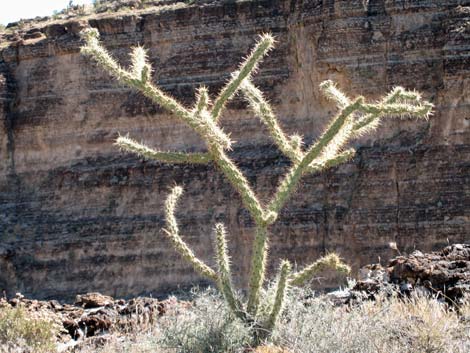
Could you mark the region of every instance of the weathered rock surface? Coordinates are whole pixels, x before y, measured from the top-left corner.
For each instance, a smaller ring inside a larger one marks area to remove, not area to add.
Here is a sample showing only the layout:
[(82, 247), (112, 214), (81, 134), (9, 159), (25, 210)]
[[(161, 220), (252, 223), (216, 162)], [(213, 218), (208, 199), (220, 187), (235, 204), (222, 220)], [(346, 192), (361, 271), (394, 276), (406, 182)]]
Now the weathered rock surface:
[(360, 269), (359, 279), (352, 290), (342, 299), (347, 300), (356, 297), (357, 292), (362, 292), (372, 296), (385, 291), (400, 292), (407, 294), (414, 292), (431, 295), (455, 305), (466, 295), (470, 295), (470, 244), (456, 244), (445, 247), (442, 251), (427, 253), (415, 251), (409, 255), (401, 255), (390, 260), (386, 268), (379, 264), (368, 265)]
[(93, 292), (94, 293), (89, 293), (82, 295), (77, 295), (75, 302), (75, 305), (77, 305), (81, 306), (85, 308), (94, 308), (108, 305), (112, 303), (113, 302), (113, 298), (112, 297), (103, 295), (99, 293)]
[(417, 250), (407, 257), (401, 256), (396, 258), (390, 262), (388, 270), (390, 281), (397, 283), (404, 282), (408, 283), (412, 286), (423, 286), (431, 291), (444, 294), (447, 297), (453, 299), (460, 297), (465, 293), (470, 291), (470, 245), (465, 245), (460, 244), (447, 247), (440, 252), (429, 254), (424, 254)]
[[(128, 301), (121, 299), (117, 300), (99, 293), (90, 293), (77, 296), (78, 301), (75, 305), (65, 304), (61, 305), (56, 301), (42, 301), (28, 299), (18, 292), (10, 301), (0, 297), (0, 309), (11, 307), (21, 307), (25, 312), (26, 317), (33, 319), (39, 319), (51, 322), (54, 326), (54, 331), (57, 332), (58, 351), (64, 351), (68, 348), (87, 342), (91, 337), (105, 340), (109, 333), (118, 335), (125, 331), (130, 332), (137, 331), (155, 324), (157, 319), (164, 314), (171, 315), (188, 308), (192, 303), (177, 300), (173, 297), (162, 301), (156, 299), (142, 297), (134, 298)], [(85, 306), (82, 298), (87, 298)], [(86, 306), (92, 303), (92, 307)]]
[[(427, 122), (392, 120), (384, 124), (376, 136), (357, 141), (358, 153), (352, 162), (323, 174), (308, 176), (273, 228), (271, 269), (282, 256), (304, 265), (326, 251), (336, 251), (356, 268), (381, 258), (384, 262), (393, 255), (388, 242), (396, 242), (401, 251), (436, 249), (448, 243), (470, 242), (470, 69), (468, 52), (470, 43), (470, 1), (450, 0), (405, 1), (363, 0), (339, 1), (294, 0), (272, 1), (214, 2), (134, 15), (105, 16), (87, 21), (98, 29), (112, 53), (126, 64), (129, 46), (141, 44), (149, 49), (158, 83), (167, 91), (188, 104), (193, 100), (195, 87), (204, 84), (215, 93), (253, 43), (257, 33), (272, 31), (279, 43), (256, 76), (256, 83), (267, 93), (288, 132), (302, 132), (310, 142), (334, 113), (334, 106), (319, 96), (317, 85), (324, 79), (334, 79), (351, 95), (362, 94), (376, 99), (397, 84), (422, 91), (436, 106), (435, 115)], [(213, 166), (171, 166), (120, 154), (111, 143), (120, 131), (160, 149), (201, 151), (204, 145), (188, 128), (131, 90), (118, 85), (79, 52), (78, 32), (86, 23), (72, 20), (48, 25), (5, 46), (0, 53), (0, 211), (0, 288), (38, 298), (72, 299), (75, 293), (97, 291), (117, 297), (152, 293), (156, 296), (170, 289), (202, 282), (176, 254), (159, 231), (163, 224), (162, 205), (169, 186), (178, 183), (186, 188), (178, 214), (183, 234), (198, 255), (212, 263), (212, 227), (217, 220), (227, 223), (235, 273), (248, 273), (253, 224), (235, 192)], [(222, 122), (237, 143), (232, 154), (265, 201), (289, 165), (273, 146), (259, 122), (252, 117), (241, 100), (232, 103)], [(246, 278), (238, 277), (236, 283), (243, 284)]]
[(458, 307), (467, 300), (470, 295), (470, 244), (455, 244), (446, 247), (440, 251), (426, 253), (415, 251), (408, 255), (400, 255), (390, 260), (387, 265), (375, 264), (365, 266), (360, 269), (357, 280), (352, 288), (333, 291), (327, 294), (327, 298), (336, 305), (341, 305), (359, 303), (366, 299), (374, 299), (378, 296), (393, 296), (398, 295), (409, 296), (413, 295), (422, 296), (428, 296)]
[[(73, 347), (102, 345), (112, 338), (119, 339), (126, 335), (160, 325), (162, 316), (173, 317), (180, 315), (195, 305), (192, 301), (180, 300), (173, 296), (161, 301), (153, 298), (140, 297), (129, 300), (116, 299), (98, 292), (77, 295), (74, 305), (62, 304), (55, 300), (45, 301), (27, 299), (19, 292), (12, 299), (0, 298), (0, 310), (6, 307), (22, 307), (27, 318), (46, 320), (53, 323), (57, 337), (58, 351), (61, 352)], [(379, 264), (367, 265), (360, 269), (360, 277), (353, 289), (332, 292), (319, 297), (338, 306), (359, 304), (366, 300), (385, 295), (410, 294), (414, 292), (427, 295), (457, 307), (470, 296), (470, 244), (454, 244), (438, 252), (426, 253), (416, 251), (408, 255), (401, 255), (390, 260), (386, 267)], [(248, 348), (245, 352), (256, 352)]]

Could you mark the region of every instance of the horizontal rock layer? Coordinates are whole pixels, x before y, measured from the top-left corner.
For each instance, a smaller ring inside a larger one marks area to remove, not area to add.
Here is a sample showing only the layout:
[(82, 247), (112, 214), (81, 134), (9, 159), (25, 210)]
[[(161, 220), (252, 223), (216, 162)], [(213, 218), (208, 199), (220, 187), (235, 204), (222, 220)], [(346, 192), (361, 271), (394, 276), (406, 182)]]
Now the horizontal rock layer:
[[(19, 291), (31, 297), (71, 299), (79, 292), (99, 291), (117, 297), (144, 294), (159, 295), (176, 288), (204, 282), (176, 254), (159, 229), (163, 226), (162, 206), (169, 187), (177, 183), (186, 189), (177, 214), (184, 237), (201, 257), (213, 265), (212, 228), (217, 220), (227, 223), (235, 273), (248, 273), (253, 224), (237, 195), (214, 166), (167, 165), (120, 153), (112, 143), (120, 132), (164, 150), (202, 151), (205, 147), (194, 132), (137, 93), (119, 85), (81, 53), (78, 32), (88, 23), (100, 30), (104, 43), (123, 64), (127, 64), (129, 47), (140, 44), (148, 48), (156, 82), (187, 105), (193, 101), (195, 89), (204, 83), (215, 94), (251, 47), (259, 33), (270, 31), (277, 37), (277, 47), (263, 63), (255, 79), (272, 103), (288, 133), (301, 132), (309, 142), (318, 136), (336, 108), (319, 95), (318, 84), (325, 79), (335, 80), (351, 97), (360, 94), (375, 100), (396, 85), (417, 89), (436, 105), (434, 116), (428, 121), (388, 120), (376, 134), (354, 142), (359, 152), (351, 162), (320, 175), (309, 175), (272, 228), (270, 269), (276, 267), (280, 258), (287, 258), (302, 266), (326, 252), (336, 251), (355, 267), (394, 255), (388, 244), (395, 241), (402, 252), (434, 249), (450, 242), (470, 242), (470, 55), (470, 1), (446, 0), (408, 1), (404, 0), (302, 1), (277, 1), (209, 2), (202, 5), (178, 6), (134, 14), (108, 15), (86, 20), (50, 24), (36, 30), (40, 35), (27, 35), (2, 49), (0, 59), (0, 180), (0, 289)], [(223, 118), (224, 129), (238, 142), (231, 154), (266, 201), (289, 164), (273, 146), (261, 124), (251, 115), (242, 99), (233, 100)], [(243, 286), (247, 276), (238, 275), (236, 282)]]

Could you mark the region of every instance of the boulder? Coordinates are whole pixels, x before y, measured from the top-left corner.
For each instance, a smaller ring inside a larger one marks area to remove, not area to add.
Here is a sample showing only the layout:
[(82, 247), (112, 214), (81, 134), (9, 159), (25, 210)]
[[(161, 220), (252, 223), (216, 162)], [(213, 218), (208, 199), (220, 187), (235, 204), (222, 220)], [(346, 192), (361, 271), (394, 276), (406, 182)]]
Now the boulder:
[(114, 303), (114, 299), (112, 297), (100, 294), (101, 293), (89, 293), (81, 295), (77, 295), (75, 302), (75, 305), (81, 306), (85, 308), (94, 308), (111, 305)]

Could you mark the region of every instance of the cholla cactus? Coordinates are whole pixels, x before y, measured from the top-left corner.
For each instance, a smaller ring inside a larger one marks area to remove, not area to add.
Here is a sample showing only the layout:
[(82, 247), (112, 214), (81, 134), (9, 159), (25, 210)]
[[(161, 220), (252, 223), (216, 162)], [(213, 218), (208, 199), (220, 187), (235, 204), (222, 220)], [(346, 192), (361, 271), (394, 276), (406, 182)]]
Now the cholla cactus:
[[(350, 270), (336, 255), (330, 254), (317, 260), (299, 272), (293, 273), (291, 264), (286, 260), (282, 261), (279, 271), (276, 288), (269, 299), (264, 289), (268, 251), (269, 226), (275, 222), (281, 209), (293, 194), (301, 179), (306, 174), (320, 172), (349, 160), (354, 156), (355, 150), (346, 146), (352, 139), (375, 130), (383, 118), (412, 116), (428, 119), (433, 105), (423, 100), (418, 93), (397, 87), (377, 103), (368, 103), (360, 96), (352, 100), (341, 92), (331, 80), (320, 84), (321, 91), (338, 105), (338, 112), (319, 139), (309, 147), (304, 147), (303, 136), (285, 134), (271, 107), (259, 89), (252, 83), (251, 76), (264, 56), (273, 48), (274, 40), (270, 34), (261, 35), (252, 51), (212, 103), (206, 88), (200, 86), (194, 106), (190, 111), (151, 82), (152, 68), (148, 61), (145, 49), (138, 47), (131, 52), (132, 65), (130, 69), (123, 69), (100, 44), (98, 31), (90, 28), (81, 33), (87, 44), (82, 47), (82, 53), (89, 55), (120, 82), (138, 90), (157, 104), (165, 108), (196, 131), (207, 145), (207, 153), (190, 153), (157, 151), (126, 137), (119, 137), (115, 142), (121, 149), (167, 163), (214, 163), (227, 178), (240, 195), (244, 206), (249, 212), (256, 225), (247, 300), (243, 302), (232, 285), (229, 256), (227, 252), (226, 231), (222, 223), (215, 226), (215, 246), (217, 269), (213, 269), (196, 257), (181, 237), (175, 216), (176, 203), (183, 190), (178, 186), (173, 188), (165, 204), (166, 227), (165, 233), (172, 242), (176, 250), (201, 275), (216, 283), (231, 310), (240, 318), (255, 325), (260, 331), (269, 333), (273, 328), (279, 315), (282, 311), (285, 294), (289, 286), (301, 286), (322, 270), (327, 268), (346, 273)], [(261, 203), (243, 174), (227, 154), (233, 143), (228, 134), (224, 132), (219, 123), (219, 119), (227, 102), (238, 93), (244, 96), (253, 112), (266, 126), (276, 145), (291, 161), (291, 168), (281, 180), (275, 193), (267, 204)]]

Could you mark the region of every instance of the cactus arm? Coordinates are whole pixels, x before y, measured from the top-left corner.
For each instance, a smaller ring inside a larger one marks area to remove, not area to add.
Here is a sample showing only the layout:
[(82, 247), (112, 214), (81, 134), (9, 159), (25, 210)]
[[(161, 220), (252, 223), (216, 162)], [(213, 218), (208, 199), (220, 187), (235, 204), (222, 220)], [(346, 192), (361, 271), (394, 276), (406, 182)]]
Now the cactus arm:
[(323, 149), (319, 156), (314, 159), (310, 164), (307, 172), (313, 164), (321, 165), (325, 164), (329, 161), (336, 158), (341, 152), (340, 152), (349, 141), (352, 137), (354, 133), (353, 127), (354, 123), (354, 113), (349, 117), (333, 138)]
[(343, 263), (340, 259), (336, 254), (329, 254), (314, 262), (310, 265), (306, 267), (301, 271), (291, 275), (289, 280), (289, 284), (296, 286), (300, 286), (304, 285), (307, 281), (311, 280), (315, 275), (327, 269), (331, 269), (341, 273), (349, 274), (351, 270), (350, 267)]
[(383, 102), (389, 104), (395, 103), (398, 101), (403, 101), (407, 102), (411, 104), (417, 104), (423, 101), (420, 93), (415, 91), (408, 91), (404, 89), (404, 88), (400, 86), (395, 86), (391, 91), (384, 99)]
[(260, 291), (265, 279), (266, 265), (268, 253), (268, 232), (267, 227), (259, 226), (256, 231), (253, 247), (251, 270), (249, 282), (249, 294), (247, 308), (248, 313), (255, 317), (258, 308), (260, 297)]
[(217, 121), (220, 117), (222, 111), (226, 102), (231, 99), (240, 87), (241, 84), (245, 78), (249, 78), (251, 74), (255, 71), (262, 58), (272, 49), (274, 42), (274, 38), (269, 34), (263, 34), (257, 42), (254, 48), (243, 63), (240, 66), (237, 72), (235, 72), (231, 79), (224, 87), (215, 101), (211, 115), (214, 121)]
[(280, 150), (295, 163), (299, 162), (302, 156), (300, 148), (302, 141), (301, 136), (295, 136), (294, 141), (292, 141), (292, 137), (289, 139), (280, 126), (277, 119), (270, 106), (263, 96), (262, 92), (249, 80), (245, 80), (241, 85), (241, 89), (247, 99), (252, 110), (266, 126), (274, 141)]
[(234, 188), (238, 191), (241, 196), (243, 204), (246, 207), (257, 224), (262, 223), (264, 218), (264, 210), (250, 186), (248, 180), (234, 163), (226, 154), (222, 149), (215, 147), (210, 148), (210, 153), (214, 161), (231, 183)]
[(280, 266), (279, 275), (276, 291), (274, 304), (267, 323), (266, 327), (269, 333), (273, 329), (280, 313), (282, 311), (284, 303), (288, 285), (288, 281), (291, 270), (291, 265), (289, 261), (283, 260)]
[(334, 82), (330, 80), (326, 80), (321, 83), (319, 87), (323, 94), (329, 99), (336, 102), (338, 106), (339, 109), (343, 109), (347, 107), (347, 106), (351, 104), (350, 99), (339, 90)]
[(150, 159), (159, 160), (157, 161), (168, 163), (184, 163), (201, 164), (205, 164), (209, 163), (212, 159), (208, 153), (195, 153), (173, 152), (167, 152), (157, 151), (128, 137), (124, 136), (119, 136), (116, 140), (115, 144), (124, 150), (135, 153), (140, 156)]
[[(267, 209), (277, 213), (281, 209), (298, 184), (303, 174), (310, 171), (318, 171), (321, 165), (326, 167), (338, 164), (343, 160), (349, 159), (352, 153), (338, 154), (340, 149), (352, 138), (365, 129), (373, 128), (379, 117), (390, 115), (409, 116), (413, 115), (422, 118), (427, 118), (431, 112), (433, 105), (427, 102), (420, 102), (421, 97), (415, 92), (408, 92), (399, 87), (395, 89), (381, 102), (377, 104), (365, 104), (363, 97), (358, 97), (354, 102), (350, 102), (329, 80), (321, 85), (324, 92), (338, 103), (338, 106), (349, 103), (337, 116), (317, 142), (307, 151), (299, 164), (294, 165), (282, 181)], [(365, 115), (361, 118), (356, 120), (352, 117), (358, 111)]]
[[(109, 53), (99, 42), (99, 34), (97, 30), (90, 28), (82, 32), (82, 37), (86, 40), (86, 45), (81, 48), (81, 52), (92, 57), (98, 64), (104, 68), (120, 82), (137, 89), (163, 107), (184, 119), (188, 119), (189, 112), (175, 100), (171, 97), (167, 95), (160, 90), (149, 83), (142, 83), (140, 75), (135, 75), (122, 68)], [(135, 62), (132, 67), (138, 66)]]
[(278, 213), (292, 194), (299, 182), (302, 176), (309, 168), (314, 159), (318, 157), (338, 133), (351, 115), (363, 101), (363, 97), (359, 97), (339, 114), (336, 117), (322, 136), (305, 154), (300, 163), (293, 166), (281, 182), (275, 194), (268, 207), (273, 212)]
[(93, 57), (96, 62), (105, 69), (119, 81), (125, 83), (132, 81), (137, 81), (135, 77), (130, 73), (123, 69), (116, 61), (108, 52), (108, 51), (101, 46), (99, 42), (99, 33), (95, 28), (90, 28), (81, 32), (81, 35), (87, 44), (81, 47), (81, 53)]
[[(374, 129), (378, 126), (378, 120), (382, 117), (389, 115), (408, 116), (414, 116), (420, 118), (427, 118), (431, 112), (433, 105), (427, 102), (423, 102), (420, 93), (413, 91), (408, 91), (401, 87), (397, 86), (377, 104), (365, 104), (360, 106), (358, 110), (365, 114), (355, 121), (352, 127), (355, 136), (359, 136)], [(329, 80), (320, 83), (320, 89), (326, 97), (336, 102), (339, 108), (343, 109), (350, 104), (350, 100), (339, 90), (333, 81)]]
[[(82, 53), (89, 55), (99, 64), (115, 77), (118, 81), (138, 90), (144, 95), (149, 98), (154, 102), (171, 112), (181, 119), (192, 128), (206, 141), (213, 144), (217, 144), (226, 148), (231, 148), (231, 143), (230, 138), (225, 134), (221, 128), (214, 123), (210, 117), (205, 115), (199, 116), (192, 113), (185, 108), (173, 98), (166, 94), (150, 82), (146, 81), (142, 81), (142, 77), (122, 69), (118, 63), (111, 56), (106, 49), (102, 47), (99, 41), (99, 32), (95, 29), (89, 29), (82, 32), (82, 37), (86, 40), (86, 45), (82, 47)], [(133, 68), (141, 65), (137, 63), (133, 63)], [(130, 55), (134, 59), (135, 55)]]
[(195, 256), (193, 252), (182, 239), (179, 234), (179, 230), (175, 216), (175, 210), (177, 202), (183, 191), (183, 189), (179, 186), (172, 187), (172, 189), (165, 203), (165, 208), (166, 228), (164, 232), (172, 243), (177, 252), (187, 261), (191, 264), (196, 271), (203, 276), (215, 281), (219, 281), (216, 272)]
[(367, 114), (371, 114), (383, 116), (392, 116), (409, 117), (413, 116), (421, 118), (427, 118), (433, 106), (433, 105), (429, 103), (425, 103), (416, 105), (412, 105), (403, 103), (393, 103), (391, 104), (365, 104), (361, 106), (361, 111)]
[(431, 103), (424, 101), (419, 93), (414, 91), (408, 91), (403, 88), (398, 86), (393, 89), (379, 104), (373, 105), (376, 109), (374, 109), (363, 116), (356, 121), (353, 128), (355, 136), (360, 136), (370, 132), (375, 129), (376, 129), (381, 118), (388, 114), (391, 115), (413, 115), (419, 118), (427, 119), (431, 113), (433, 106)]
[(132, 49), (131, 58), (132, 66), (131, 71), (132, 75), (136, 78), (140, 78), (141, 82), (145, 83), (150, 80), (151, 71), (151, 67), (148, 62), (147, 53), (145, 49), (142, 46), (138, 46)]
[(207, 110), (210, 103), (210, 101), (207, 88), (205, 86), (201, 86), (200, 88), (199, 86), (196, 96), (196, 103), (193, 111), (194, 111), (196, 115), (200, 115), (205, 110)]
[(216, 259), (218, 266), (218, 276), (219, 280), (218, 283), (220, 290), (233, 313), (234, 313), (239, 317), (243, 319), (245, 314), (242, 310), (242, 306), (235, 294), (231, 280), (230, 260), (228, 254), (226, 236), (226, 232), (223, 224), (219, 223), (215, 227), (215, 241)]
[(356, 152), (353, 148), (351, 148), (337, 154), (337, 156), (331, 158), (321, 163), (318, 163), (312, 162), (309, 167), (308, 171), (309, 173), (320, 172), (327, 169), (334, 167), (340, 164), (342, 164), (348, 161), (354, 157)]

